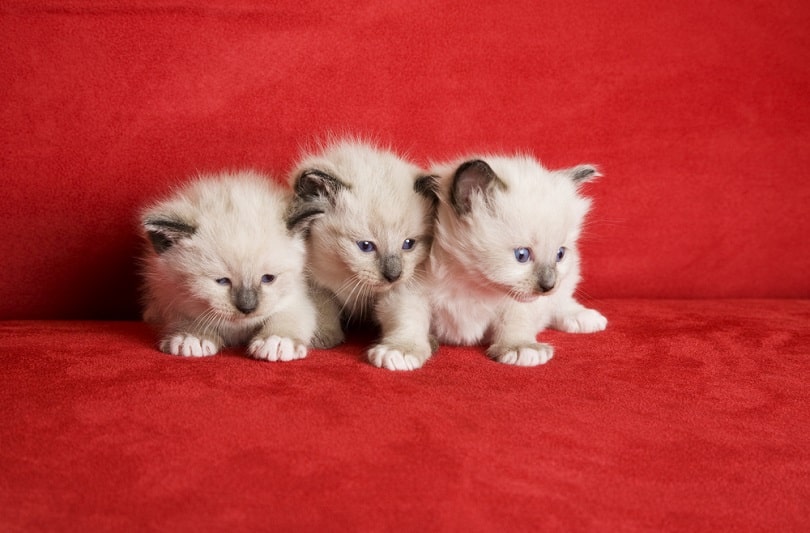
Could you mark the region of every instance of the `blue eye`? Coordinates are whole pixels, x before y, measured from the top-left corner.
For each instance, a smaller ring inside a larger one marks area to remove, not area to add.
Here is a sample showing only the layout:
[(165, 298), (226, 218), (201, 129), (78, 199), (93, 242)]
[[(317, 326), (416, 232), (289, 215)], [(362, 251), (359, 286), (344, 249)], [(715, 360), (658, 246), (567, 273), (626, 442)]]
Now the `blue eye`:
[(273, 282), (276, 278), (276, 276), (274, 275), (266, 274), (262, 276), (261, 281), (264, 284), (269, 284)]
[(376, 250), (376, 246), (373, 242), (369, 241), (357, 241), (356, 243), (359, 248), (362, 252), (368, 253), (372, 252)]
[(413, 239), (407, 239), (403, 242), (402, 249), (405, 250), (412, 250), (416, 243), (417, 242)]
[(227, 286), (231, 286), (231, 281), (228, 277), (225, 277), (214, 280), (220, 285)]
[(532, 258), (532, 254), (530, 249), (524, 247), (514, 248), (514, 253), (516, 260), (520, 263), (525, 263)]
[(560, 247), (556, 255), (556, 261), (559, 262), (564, 258), (567, 249), (564, 247)]

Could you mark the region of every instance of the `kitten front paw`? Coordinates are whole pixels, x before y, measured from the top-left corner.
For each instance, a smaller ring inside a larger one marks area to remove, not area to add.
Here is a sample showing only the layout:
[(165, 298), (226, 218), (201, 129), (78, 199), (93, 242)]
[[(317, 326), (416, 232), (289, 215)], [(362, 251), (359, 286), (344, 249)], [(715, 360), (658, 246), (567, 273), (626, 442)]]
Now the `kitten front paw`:
[(368, 352), (368, 359), (374, 365), (380, 368), (385, 368), (391, 370), (414, 370), (422, 367), (429, 354), (424, 355), (420, 355), (414, 350), (402, 347), (388, 346), (383, 344), (379, 344), (371, 348)]
[(501, 363), (519, 366), (535, 366), (547, 363), (553, 356), (553, 347), (547, 344), (539, 343), (533, 343), (528, 345), (507, 347), (491, 346), (488, 351), (488, 355), (495, 360)]
[(252, 340), (247, 351), (250, 356), (256, 359), (270, 361), (290, 361), (304, 358), (307, 354), (307, 347), (303, 344), (298, 343), (289, 338), (272, 335), (268, 337), (257, 337)]
[(213, 341), (199, 338), (189, 334), (181, 333), (166, 337), (160, 342), (160, 350), (169, 354), (190, 357), (202, 357), (211, 356), (217, 353), (220, 348)]
[(556, 317), (553, 326), (558, 330), (570, 333), (592, 333), (605, 330), (607, 325), (607, 319), (600, 313), (594, 309), (583, 309), (569, 314)]

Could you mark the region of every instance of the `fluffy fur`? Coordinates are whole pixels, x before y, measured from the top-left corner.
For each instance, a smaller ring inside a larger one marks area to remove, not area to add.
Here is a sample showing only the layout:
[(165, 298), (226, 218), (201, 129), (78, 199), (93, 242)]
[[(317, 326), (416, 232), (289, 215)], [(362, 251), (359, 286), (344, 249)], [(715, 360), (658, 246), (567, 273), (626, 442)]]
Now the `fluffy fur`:
[(419, 368), (431, 353), (428, 337), (428, 314), (426, 301), (419, 292), (419, 282), (423, 277), (423, 263), (429, 253), (435, 203), (434, 176), (424, 176), (420, 169), (389, 151), (359, 141), (341, 140), (303, 158), (293, 171), (290, 179), (296, 195), (288, 217), (290, 227), (305, 227), (307, 234), (308, 268), (319, 313), (318, 328), (313, 342), (315, 346), (327, 348), (344, 341), (341, 317), (351, 320), (373, 320), (381, 327), (381, 341), (368, 352), (369, 360), (376, 366), (399, 370)]
[(553, 347), (536, 341), (537, 332), (549, 326), (570, 332), (594, 332), (606, 328), (607, 320), (597, 311), (583, 307), (573, 297), (580, 275), (577, 241), (591, 202), (578, 194), (579, 185), (599, 175), (594, 167), (587, 165), (551, 172), (529, 157), (482, 157), (466, 158), (453, 164), (439, 166), (433, 170), (439, 177), (440, 201), (432, 251), (427, 266), (428, 281), (432, 312), (431, 327), (440, 342), (457, 345), (489, 344), (488, 355), (500, 362), (528, 366), (546, 363), (553, 355)]
[(145, 320), (157, 324), (163, 333), (159, 349), (170, 354), (189, 356), (208, 356), (217, 353), (222, 347), (248, 344), (247, 352), (254, 358), (274, 361), (304, 358), (315, 327), (315, 309), (308, 295), (304, 274), (305, 250), (303, 236), (286, 228), (285, 215), (292, 194), (256, 171), (200, 176), (170, 197), (147, 208), (142, 215), (142, 226), (149, 245), (145, 253), (143, 295)]

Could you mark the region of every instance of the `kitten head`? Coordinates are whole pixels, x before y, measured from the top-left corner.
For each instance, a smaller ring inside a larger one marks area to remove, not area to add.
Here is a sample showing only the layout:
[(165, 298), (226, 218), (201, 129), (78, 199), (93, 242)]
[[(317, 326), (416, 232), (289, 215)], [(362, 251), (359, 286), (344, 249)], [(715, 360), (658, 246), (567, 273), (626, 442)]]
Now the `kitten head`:
[(287, 230), (284, 217), (290, 195), (266, 177), (252, 171), (214, 176), (203, 176), (181, 189), (173, 196), (146, 209), (142, 216), (142, 226), (150, 247), (147, 253), (145, 270), (147, 314), (156, 320), (188, 319), (209, 322), (213, 328), (223, 325), (246, 327), (263, 321), (277, 309), (288, 296), (291, 286), (299, 283), (304, 261), (304, 244), (301, 236)]
[(593, 166), (585, 165), (563, 170), (548, 171), (530, 157), (481, 157), (467, 159), (460, 163), (440, 169), (442, 202), (439, 211), (436, 233), (436, 246), (459, 266), (466, 283), (483, 290), (499, 292), (521, 301), (529, 301), (554, 292), (567, 277), (579, 277), (577, 242), (585, 216), (590, 208), (590, 201), (578, 194), (579, 185), (600, 175)]
[(295, 196), (288, 215), (288, 227), (305, 229), (309, 246), (309, 268), (314, 279), (334, 292), (343, 300), (368, 297), (410, 280), (417, 266), (426, 258), (431, 244), (432, 224), (436, 200), (435, 179), (391, 152), (353, 141), (341, 141), (329, 146), (319, 153), (304, 157), (290, 176)]

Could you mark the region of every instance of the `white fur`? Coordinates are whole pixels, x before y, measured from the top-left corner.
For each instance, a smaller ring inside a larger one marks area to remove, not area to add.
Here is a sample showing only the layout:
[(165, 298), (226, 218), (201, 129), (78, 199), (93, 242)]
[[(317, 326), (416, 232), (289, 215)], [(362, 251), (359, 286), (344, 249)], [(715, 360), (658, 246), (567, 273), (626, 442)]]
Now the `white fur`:
[[(349, 320), (372, 320), (380, 325), (383, 339), (368, 352), (369, 360), (376, 366), (398, 370), (419, 368), (430, 355), (427, 309), (424, 299), (417, 297), (424, 262), (429, 251), (432, 228), (432, 201), (413, 189), (422, 171), (393, 153), (360, 141), (343, 140), (332, 143), (316, 153), (305, 155), (292, 172), (291, 179), (294, 186), (307, 172), (313, 170), (327, 174), (341, 183), (339, 190), (328, 196), (329, 202), (321, 198), (314, 203), (325, 206), (325, 212), (310, 223), (308, 230), (308, 269), (319, 314), (315, 346), (330, 347), (342, 341), (341, 315)], [(401, 264), (401, 276), (393, 282), (384, 277), (380, 261), (387, 257), (397, 257)], [(372, 252), (363, 252), (358, 247), (358, 241), (372, 241), (377, 249)], [(406, 239), (415, 240), (412, 250), (402, 250)]]
[[(308, 295), (304, 275), (305, 247), (302, 236), (287, 231), (284, 218), (291, 195), (287, 189), (254, 171), (201, 176), (180, 189), (172, 196), (147, 208), (142, 217), (146, 233), (168, 234), (175, 241), (163, 251), (148, 245), (144, 260), (144, 319), (160, 326), (163, 336), (159, 349), (170, 354), (189, 356), (208, 356), (217, 353), (223, 346), (248, 345), (248, 353), (258, 359), (284, 361), (304, 357), (315, 326), (315, 309)], [(233, 291), (242, 287), (256, 292), (256, 308), (247, 314), (235, 308)], [(161, 221), (169, 220), (195, 228), (192, 234), (175, 236)], [(231, 279), (230, 287), (216, 282), (220, 278)], [(261, 282), (265, 274), (275, 277), (272, 282)]]
[[(591, 201), (579, 195), (578, 188), (569, 171), (548, 171), (530, 157), (503, 157), (479, 156), (466, 158), (452, 164), (439, 166), (433, 170), (440, 178), (440, 201), (432, 251), (427, 264), (427, 274), (432, 314), (431, 327), (440, 342), (457, 345), (490, 344), (488, 355), (503, 363), (529, 366), (546, 363), (553, 355), (553, 347), (536, 342), (536, 334), (549, 325), (569, 332), (592, 332), (605, 329), (607, 321), (599, 312), (582, 306), (572, 297), (580, 277), (577, 240)], [(460, 214), (453, 206), (452, 190), (454, 176), (461, 163), (476, 159), (484, 160), (499, 178), (503, 187), (494, 187), (485, 194), (472, 194), (469, 212)], [(558, 280), (551, 291), (544, 293), (537, 288), (536, 270), (541, 264), (554, 268)], [(518, 263), (513, 250), (519, 247), (531, 248), (533, 259), (526, 263)], [(557, 264), (556, 255), (561, 246), (566, 248), (564, 259)]]

